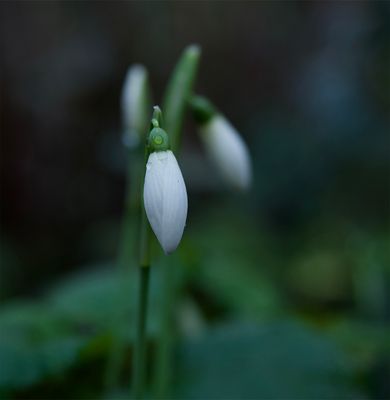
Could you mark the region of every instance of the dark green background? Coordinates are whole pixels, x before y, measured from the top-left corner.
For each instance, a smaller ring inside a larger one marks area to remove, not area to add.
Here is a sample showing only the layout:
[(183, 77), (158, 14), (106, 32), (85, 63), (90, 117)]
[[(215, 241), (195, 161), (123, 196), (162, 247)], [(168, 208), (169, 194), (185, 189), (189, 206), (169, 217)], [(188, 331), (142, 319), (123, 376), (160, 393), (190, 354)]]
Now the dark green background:
[(111, 318), (121, 306), (128, 317), (123, 374), (118, 396), (126, 396), (131, 369), (136, 276), (129, 278), (126, 300), (118, 306), (116, 257), (125, 190), (126, 152), (121, 143), (119, 97), (127, 67), (136, 62), (148, 67), (155, 103), (160, 103), (169, 74), (185, 46), (194, 42), (203, 47), (196, 92), (208, 96), (239, 130), (251, 150), (255, 180), (249, 194), (231, 193), (206, 157), (190, 117), (185, 124), (182, 154), (179, 158), (189, 195), (189, 213), (185, 234), (177, 254), (165, 259), (155, 247), (149, 343), (152, 366), (158, 325), (160, 284), (159, 273), (163, 262), (183, 272), (182, 292), (176, 310), (179, 334), (175, 336), (172, 396), (195, 399), (326, 398), (389, 398), (389, 335), (390, 297), (389, 214), (390, 8), (388, 2), (265, 2), (255, 1), (36, 2), (4, 2), (0, 3), (1, 99), (1, 223), (0, 394), (5, 398), (114, 398), (114, 394), (104, 395), (103, 378), (106, 358), (113, 336)]

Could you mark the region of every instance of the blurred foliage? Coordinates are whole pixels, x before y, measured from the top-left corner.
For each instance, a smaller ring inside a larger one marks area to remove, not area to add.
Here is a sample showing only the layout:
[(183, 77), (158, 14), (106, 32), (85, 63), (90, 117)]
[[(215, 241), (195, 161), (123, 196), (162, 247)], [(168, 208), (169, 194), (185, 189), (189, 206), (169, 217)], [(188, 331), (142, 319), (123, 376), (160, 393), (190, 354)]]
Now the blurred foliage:
[[(232, 214), (230, 204), (216, 208), (210, 207), (204, 217), (210, 224), (206, 233), (201, 220), (188, 227), (188, 233), (179, 252), (171, 257), (160, 258), (153, 268), (149, 328), (149, 343), (152, 348), (158, 331), (161, 289), (160, 272), (164, 262), (175, 268), (180, 268), (185, 294), (179, 304), (177, 317), (181, 334), (175, 353), (175, 370), (172, 395), (178, 398), (327, 398), (365, 398), (370, 394), (376, 396), (377, 385), (373, 390), (371, 372), (389, 350), (390, 328), (382, 319), (370, 320), (356, 313), (351, 305), (354, 291), (340, 291), (346, 280), (350, 283), (359, 279), (359, 263), (364, 255), (379, 263), (387, 258), (386, 240), (376, 242), (376, 251), (371, 255), (373, 243), (364, 241), (340, 255), (336, 252), (323, 255), (328, 243), (319, 236), (316, 247), (311, 241), (305, 241), (290, 255), (289, 268), (285, 268), (286, 256), (274, 255), (278, 243), (270, 237), (261, 238), (252, 219), (244, 214)], [(114, 264), (85, 266), (81, 272), (53, 286), (42, 299), (10, 302), (0, 312), (1, 345), (0, 350), (0, 388), (4, 398), (34, 397), (47, 398), (61, 392), (61, 398), (84, 398), (103, 395), (102, 385), (108, 353), (118, 328), (118, 321), (126, 326), (124, 330), (126, 358), (120, 388), (115, 396), (127, 398), (135, 316), (136, 269), (129, 270), (127, 280), (121, 279)], [(343, 301), (331, 314), (323, 302)], [(284, 273), (297, 274), (296, 278), (287, 280), (291, 290), (285, 291)], [(311, 306), (303, 313), (299, 302), (302, 295)], [(338, 271), (345, 263), (349, 266), (342, 273)], [(231, 214), (232, 218), (225, 220), (220, 217)], [(384, 268), (382, 278), (389, 277)], [(247, 235), (236, 235), (237, 229)]]
[(274, 323), (264, 326), (254, 326), (248, 327), (242, 324), (230, 326), (222, 326), (210, 332), (207, 337), (184, 344), (181, 349), (181, 358), (178, 366), (179, 390), (178, 398), (198, 399), (203, 398), (223, 399), (230, 398), (240, 399), (261, 398), (277, 399), (284, 398), (298, 399), (329, 398), (357, 399), (365, 397), (352, 386), (351, 371), (339, 350), (332, 342), (325, 339), (319, 334), (298, 325), (290, 323)]

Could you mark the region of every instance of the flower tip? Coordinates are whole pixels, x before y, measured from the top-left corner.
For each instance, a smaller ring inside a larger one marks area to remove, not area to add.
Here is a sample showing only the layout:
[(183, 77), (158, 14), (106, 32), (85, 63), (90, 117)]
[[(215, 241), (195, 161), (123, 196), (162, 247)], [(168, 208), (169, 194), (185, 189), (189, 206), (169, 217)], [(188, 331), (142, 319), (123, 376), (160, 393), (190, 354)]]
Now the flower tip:
[(242, 166), (242, 173), (241, 178), (237, 183), (237, 188), (242, 191), (247, 191), (251, 188), (252, 184), (252, 169), (249, 156), (248, 155), (246, 166)]
[(251, 188), (252, 182), (252, 178), (251, 167), (248, 163), (246, 166), (242, 165), (239, 167), (241, 170), (241, 175), (240, 177), (235, 179), (235, 185), (237, 190), (242, 192), (246, 192)]
[(201, 48), (200, 45), (196, 44), (192, 44), (188, 46), (186, 50), (187, 53), (196, 57), (198, 57), (199, 56), (201, 52)]
[(170, 255), (176, 250), (178, 246), (169, 246), (167, 247), (162, 245), (163, 250), (165, 255)]
[(128, 73), (139, 74), (147, 74), (147, 70), (144, 65), (140, 64), (132, 64), (128, 69)]
[(250, 177), (247, 181), (243, 181), (240, 186), (239, 189), (240, 190), (244, 192), (249, 190), (251, 186), (251, 181)]

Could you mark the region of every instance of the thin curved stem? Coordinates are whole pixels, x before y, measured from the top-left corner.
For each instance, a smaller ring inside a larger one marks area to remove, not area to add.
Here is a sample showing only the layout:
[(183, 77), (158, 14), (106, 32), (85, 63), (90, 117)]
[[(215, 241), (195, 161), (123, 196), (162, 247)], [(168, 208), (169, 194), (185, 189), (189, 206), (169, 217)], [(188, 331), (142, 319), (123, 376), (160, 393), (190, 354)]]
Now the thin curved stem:
[[(150, 226), (147, 218), (145, 209), (142, 200), (141, 211), (139, 253), (139, 262), (140, 284), (138, 303), (137, 327), (135, 348), (134, 365), (134, 381), (133, 383), (135, 399), (143, 399), (144, 396), (146, 376), (146, 343), (147, 321), (147, 313), (149, 285), (150, 265), (150, 241), (151, 237), (150, 232)], [(145, 146), (145, 160), (144, 164), (146, 169), (146, 163), (149, 155), (147, 146)], [(141, 182), (144, 183), (144, 178)]]
[(134, 363), (135, 370), (134, 371), (134, 395), (136, 400), (143, 399), (145, 390), (146, 364), (146, 326), (147, 318), (148, 296), (150, 268), (150, 266), (140, 266), (139, 270), (140, 274), (139, 302), (138, 307), (137, 330)]

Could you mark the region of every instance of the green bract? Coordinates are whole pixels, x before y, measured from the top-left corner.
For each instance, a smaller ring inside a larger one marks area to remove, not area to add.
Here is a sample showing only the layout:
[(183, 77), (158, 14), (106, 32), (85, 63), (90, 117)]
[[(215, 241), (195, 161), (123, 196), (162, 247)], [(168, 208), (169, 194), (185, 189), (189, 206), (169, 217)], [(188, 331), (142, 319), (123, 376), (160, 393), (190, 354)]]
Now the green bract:
[(169, 150), (170, 146), (168, 134), (161, 128), (160, 127), (156, 127), (151, 130), (151, 131), (149, 135), (148, 142), (148, 147), (149, 153), (155, 152), (158, 151), (164, 151)]
[(204, 97), (200, 96), (193, 96), (190, 101), (190, 103), (195, 121), (200, 124), (204, 124), (210, 121), (217, 113), (217, 111), (215, 107), (209, 100)]

